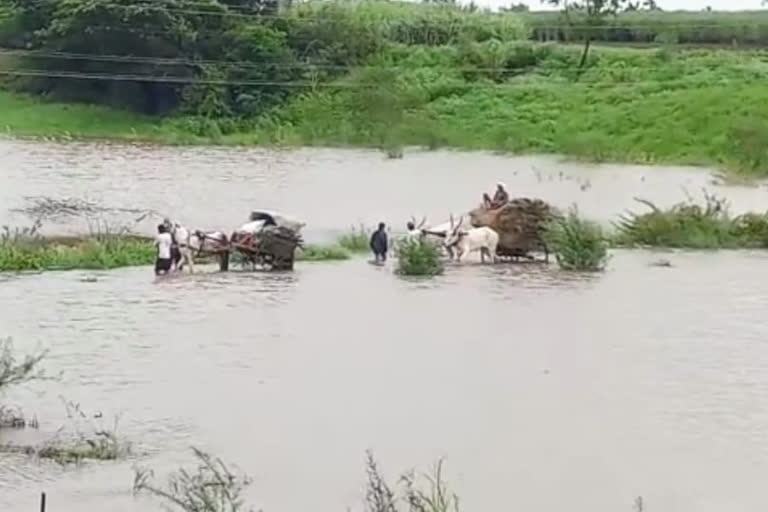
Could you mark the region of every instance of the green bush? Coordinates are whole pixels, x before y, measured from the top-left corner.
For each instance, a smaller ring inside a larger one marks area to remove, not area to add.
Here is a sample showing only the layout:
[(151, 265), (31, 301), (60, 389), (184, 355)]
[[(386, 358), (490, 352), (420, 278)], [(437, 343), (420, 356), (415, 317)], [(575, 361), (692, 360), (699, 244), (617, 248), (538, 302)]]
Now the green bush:
[(434, 243), (426, 240), (410, 239), (403, 239), (397, 241), (395, 245), (395, 251), (397, 259), (396, 273), (400, 275), (409, 276), (435, 276), (443, 273), (444, 269), (438, 246)]
[(735, 217), (730, 216), (725, 200), (706, 194), (704, 206), (690, 202), (681, 202), (667, 209), (661, 209), (649, 201), (639, 200), (651, 210), (641, 214), (633, 212), (621, 216), (616, 224), (617, 232), (615, 242), (622, 246), (645, 246), (700, 249), (733, 248), (759, 248), (768, 247), (768, 214), (749, 213)]
[(565, 216), (554, 220), (547, 227), (544, 237), (550, 251), (554, 253), (561, 269), (571, 271), (599, 271), (604, 269), (608, 259), (608, 241), (599, 225), (594, 222), (581, 218), (578, 213), (577, 209), (573, 206)]

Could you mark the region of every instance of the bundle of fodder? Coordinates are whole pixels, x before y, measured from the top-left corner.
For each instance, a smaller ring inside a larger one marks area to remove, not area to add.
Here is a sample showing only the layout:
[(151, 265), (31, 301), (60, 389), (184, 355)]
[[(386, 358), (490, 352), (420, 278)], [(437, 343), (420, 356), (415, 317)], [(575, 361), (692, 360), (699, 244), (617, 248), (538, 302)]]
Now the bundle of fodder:
[(282, 226), (276, 226), (272, 225), (262, 229), (258, 236), (258, 247), (260, 251), (272, 254), (277, 257), (293, 259), (295, 249), (303, 243), (303, 239), (299, 233), (289, 228)]
[(514, 198), (498, 208), (489, 208), (483, 205), (469, 212), (471, 225), (475, 227), (489, 227), (495, 230), (499, 235), (499, 245), (497, 251), (500, 256), (517, 257), (528, 257), (529, 252), (538, 250), (548, 252), (544, 238), (544, 234), (550, 222), (560, 217), (560, 213), (552, 206), (541, 199), (521, 198)]

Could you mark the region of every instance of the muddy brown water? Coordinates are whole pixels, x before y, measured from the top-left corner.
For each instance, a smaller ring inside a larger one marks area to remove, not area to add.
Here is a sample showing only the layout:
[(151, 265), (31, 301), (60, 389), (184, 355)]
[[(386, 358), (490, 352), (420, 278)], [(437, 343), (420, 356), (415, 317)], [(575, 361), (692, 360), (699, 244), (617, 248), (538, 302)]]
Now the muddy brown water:
[[(34, 383), (3, 398), (40, 418), (40, 431), (0, 432), (0, 442), (46, 440), (67, 420), (61, 398), (77, 402), (89, 413), (100, 412), (108, 425), (119, 414), (118, 432), (134, 443), (134, 458), (67, 469), (17, 456), (0, 455), (0, 510), (36, 510), (40, 490), (48, 493), (48, 511), (133, 512), (158, 509), (155, 503), (131, 497), (132, 464), (149, 465), (162, 480), (168, 472), (191, 461), (189, 446), (199, 446), (237, 465), (254, 478), (248, 498), (266, 511), (361, 510), (364, 450), (372, 448), (389, 477), (412, 467), (427, 469), (439, 457), (445, 457), (447, 480), (462, 497), (464, 510), (599, 511), (631, 510), (635, 497), (642, 495), (648, 510), (683, 511), (764, 510), (768, 502), (762, 487), (768, 470), (768, 322), (768, 254), (761, 252), (678, 252), (614, 251), (608, 272), (598, 276), (567, 275), (541, 265), (450, 266), (445, 276), (425, 282), (397, 279), (388, 267), (372, 267), (364, 258), (334, 263), (300, 264), (292, 275), (204, 272), (156, 283), (149, 268), (0, 276), (0, 334), (13, 336), (19, 349), (50, 348), (46, 369), (60, 380)], [(358, 222), (403, 222), (412, 212), (437, 219), (473, 206), (480, 193), (502, 178), (514, 195), (534, 195), (564, 206), (576, 201), (585, 214), (605, 220), (633, 204), (636, 194), (667, 205), (705, 187), (732, 199), (735, 210), (765, 209), (768, 195), (762, 187), (713, 187), (706, 172), (688, 169), (574, 165), (547, 158), (511, 158), (469, 153), (407, 153), (403, 160), (387, 160), (372, 152), (309, 150), (287, 152), (41, 143), (4, 141), (0, 143), (0, 223), (23, 224), (29, 220), (10, 210), (24, 205), (23, 196), (80, 197), (111, 206), (166, 209), (190, 225), (231, 228), (258, 206), (287, 211), (307, 220), (309, 236), (321, 238)], [(57, 232), (84, 228), (75, 222), (45, 227)], [(672, 261), (672, 268), (651, 266), (661, 256)]]

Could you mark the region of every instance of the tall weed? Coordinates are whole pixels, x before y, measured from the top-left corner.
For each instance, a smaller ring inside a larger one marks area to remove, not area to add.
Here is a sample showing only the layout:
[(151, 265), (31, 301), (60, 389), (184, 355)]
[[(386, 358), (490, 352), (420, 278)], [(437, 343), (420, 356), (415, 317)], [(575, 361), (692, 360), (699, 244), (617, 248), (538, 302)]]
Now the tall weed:
[(580, 216), (576, 207), (574, 205), (564, 217), (553, 220), (547, 227), (544, 238), (550, 251), (554, 253), (561, 269), (571, 271), (600, 271), (604, 269), (608, 260), (608, 241), (601, 227), (597, 224)]

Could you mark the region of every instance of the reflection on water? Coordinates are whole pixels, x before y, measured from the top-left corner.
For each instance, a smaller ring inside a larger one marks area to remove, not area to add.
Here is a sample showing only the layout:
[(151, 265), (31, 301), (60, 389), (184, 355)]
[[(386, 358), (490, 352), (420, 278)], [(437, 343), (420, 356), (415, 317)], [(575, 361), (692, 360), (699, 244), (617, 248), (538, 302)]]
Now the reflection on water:
[[(134, 512), (156, 509), (130, 495), (132, 463), (149, 464), (161, 475), (191, 461), (189, 445), (199, 446), (239, 465), (255, 479), (250, 498), (256, 508), (285, 511), (360, 509), (364, 449), (373, 448), (387, 474), (447, 457), (447, 476), (468, 510), (496, 509), (501, 502), (525, 511), (627, 511), (638, 494), (652, 510), (681, 511), (763, 510), (768, 503), (761, 483), (768, 468), (768, 376), (768, 325), (762, 320), (768, 307), (766, 254), (758, 252), (666, 253), (674, 268), (650, 266), (659, 253), (616, 251), (608, 271), (599, 275), (564, 274), (551, 265), (449, 265), (446, 274), (432, 280), (406, 280), (362, 260), (300, 265), (290, 275), (213, 271), (156, 282), (150, 268), (0, 276), (0, 334), (13, 336), (20, 349), (51, 348), (46, 370), (62, 379), (17, 389), (3, 401), (22, 404), (41, 421), (40, 431), (0, 432), (0, 442), (46, 439), (65, 421), (62, 397), (111, 418), (120, 414), (119, 432), (138, 445), (131, 460), (69, 469), (13, 456), (0, 456), (0, 510), (34, 510), (41, 490), (47, 491), (50, 510)], [(607, 219), (632, 204), (632, 196), (641, 195), (663, 204), (680, 200), (683, 185), (693, 193), (710, 178), (692, 171), (572, 166), (541, 158), (506, 159), (487, 155), (425, 153), (390, 162), (377, 153), (326, 151), (275, 152), (233, 149), (115, 147), (103, 144), (52, 145), (2, 141), (0, 155), (8, 165), (0, 176), (0, 222), (18, 222), (7, 209), (20, 206), (23, 195), (74, 196), (116, 207), (142, 207), (170, 211), (191, 225), (232, 227), (253, 208), (273, 208), (306, 218), (318, 238), (361, 220), (398, 222), (423, 212), (434, 219), (472, 206), (473, 198), (501, 177), (515, 195), (536, 195), (564, 207), (576, 200), (587, 215)], [(763, 209), (763, 188), (727, 190), (739, 209)]]

